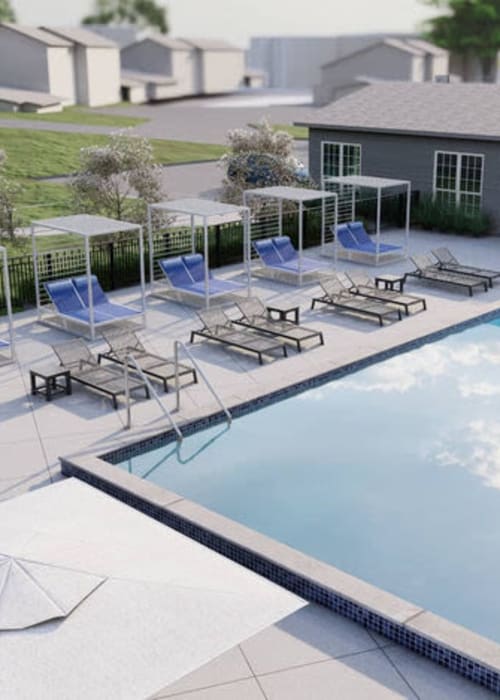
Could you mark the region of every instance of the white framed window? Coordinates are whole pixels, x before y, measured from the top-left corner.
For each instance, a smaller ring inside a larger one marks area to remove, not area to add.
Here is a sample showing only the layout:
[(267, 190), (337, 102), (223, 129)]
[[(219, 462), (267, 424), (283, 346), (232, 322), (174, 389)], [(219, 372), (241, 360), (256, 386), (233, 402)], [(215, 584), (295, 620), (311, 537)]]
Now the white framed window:
[(482, 197), (484, 162), (484, 155), (480, 154), (442, 151), (435, 151), (433, 189), (434, 197), (439, 201), (464, 207), (467, 212), (474, 213), (480, 210)]
[(322, 177), (336, 176), (361, 175), (361, 145), (357, 144), (334, 142), (323, 141), (321, 145), (321, 171)]

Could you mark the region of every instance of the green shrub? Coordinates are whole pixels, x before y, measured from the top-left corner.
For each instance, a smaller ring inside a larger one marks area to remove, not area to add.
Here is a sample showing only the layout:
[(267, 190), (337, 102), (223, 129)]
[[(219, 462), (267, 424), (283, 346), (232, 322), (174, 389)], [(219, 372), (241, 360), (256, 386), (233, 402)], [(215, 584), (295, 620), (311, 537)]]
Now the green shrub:
[(412, 224), (420, 226), (425, 229), (468, 235), (475, 237), (486, 235), (490, 232), (492, 223), (489, 215), (482, 211), (471, 213), (466, 211), (463, 206), (452, 205), (437, 201), (432, 195), (428, 194), (422, 196), (412, 211)]

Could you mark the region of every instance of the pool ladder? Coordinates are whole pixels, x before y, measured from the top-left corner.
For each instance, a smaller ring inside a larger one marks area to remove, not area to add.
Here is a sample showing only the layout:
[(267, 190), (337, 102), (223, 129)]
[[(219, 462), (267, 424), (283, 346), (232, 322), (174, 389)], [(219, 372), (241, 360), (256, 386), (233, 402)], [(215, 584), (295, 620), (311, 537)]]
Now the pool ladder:
[[(149, 379), (140, 367), (135, 357), (131, 355), (126, 355), (124, 363), (125, 391), (126, 403), (126, 420), (125, 429), (130, 429), (132, 425), (130, 393), (129, 378), (129, 369), (131, 365), (133, 370), (140, 376), (146, 387), (151, 397), (155, 400), (164, 416), (166, 417), (170, 426), (175, 432), (177, 437), (177, 441), (182, 441), (183, 437), (182, 432), (177, 423), (173, 417), (171, 412), (163, 402)], [(232, 421), (232, 416), (206, 375), (185, 344), (181, 341), (175, 341), (174, 346), (175, 383), (176, 403), (176, 410), (179, 411), (181, 406), (180, 399), (179, 360), (179, 351), (182, 350), (188, 358), (194, 367), (197, 373), (203, 380), (212, 395), (225, 415), (229, 427)]]

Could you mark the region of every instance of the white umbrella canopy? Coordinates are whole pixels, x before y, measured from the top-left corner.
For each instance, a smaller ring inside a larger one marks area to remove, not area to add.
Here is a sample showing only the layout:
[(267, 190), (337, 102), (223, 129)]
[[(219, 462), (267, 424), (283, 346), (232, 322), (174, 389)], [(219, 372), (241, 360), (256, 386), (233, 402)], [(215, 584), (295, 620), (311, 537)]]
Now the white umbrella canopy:
[(54, 619), (66, 617), (70, 612), (99, 586), (106, 579), (95, 575), (6, 555), (0, 554), (0, 631), (22, 629)]
[[(98, 586), (63, 619), (53, 619), (25, 629), (0, 630), (0, 697), (45, 700), (102, 700), (148, 697), (262, 630), (304, 606), (304, 601), (240, 566), (76, 479), (68, 479), (0, 504), (0, 551), (24, 567), (27, 559), (46, 590), (49, 577), (65, 577), (68, 570), (94, 577)], [(54, 598), (61, 595), (58, 585), (51, 589)], [(72, 601), (68, 597), (63, 604), (69, 608)], [(77, 584), (84, 591), (84, 579)]]

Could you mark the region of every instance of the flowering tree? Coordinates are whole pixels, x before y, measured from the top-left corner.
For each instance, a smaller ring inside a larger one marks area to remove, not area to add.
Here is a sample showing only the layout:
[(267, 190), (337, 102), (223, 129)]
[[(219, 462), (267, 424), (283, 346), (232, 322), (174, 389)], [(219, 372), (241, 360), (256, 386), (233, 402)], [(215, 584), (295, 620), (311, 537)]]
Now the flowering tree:
[(250, 129), (237, 129), (229, 131), (227, 138), (230, 149), (220, 160), (220, 166), (226, 171), (223, 183), (222, 200), (241, 205), (245, 189), (277, 185), (292, 186), (312, 186), (311, 180), (301, 172), (299, 163), (293, 154), (293, 138), (285, 131), (275, 130), (265, 119)]
[(72, 185), (75, 206), (82, 211), (145, 224), (147, 216), (147, 204), (162, 200), (161, 168), (155, 161), (152, 146), (147, 139), (130, 135), (123, 130), (111, 135), (107, 146), (95, 146), (82, 149), (80, 155), (80, 170), (73, 180)]
[(16, 229), (21, 223), (19, 218), (16, 213), (16, 206), (18, 198), (21, 192), (21, 187), (19, 183), (7, 177), (4, 169), (7, 157), (4, 151), (0, 150), (0, 235), (7, 235), (12, 241), (15, 236)]

